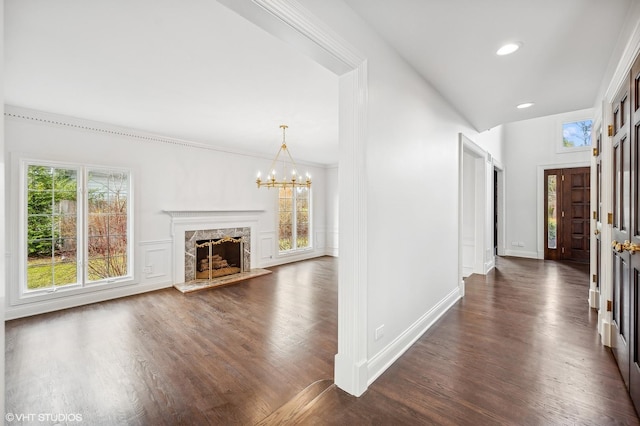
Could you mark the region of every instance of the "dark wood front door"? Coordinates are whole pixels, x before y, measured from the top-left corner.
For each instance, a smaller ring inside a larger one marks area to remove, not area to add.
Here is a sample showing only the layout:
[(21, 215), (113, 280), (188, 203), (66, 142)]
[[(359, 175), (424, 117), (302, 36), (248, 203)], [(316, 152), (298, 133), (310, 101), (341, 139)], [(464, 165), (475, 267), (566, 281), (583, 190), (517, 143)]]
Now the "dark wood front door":
[(629, 201), (630, 141), (629, 125), (630, 117), (629, 82), (620, 89), (612, 104), (613, 122), (612, 162), (613, 178), (612, 246), (611, 251), (613, 272), (612, 277), (613, 295), (612, 319), (614, 330), (612, 350), (626, 386), (629, 388), (629, 377), (631, 308), (630, 304), (631, 298), (629, 282), (629, 253), (622, 249), (617, 243), (627, 240), (629, 232), (630, 205)]
[(628, 243), (625, 250), (628, 254), (628, 265), (630, 292), (630, 353), (629, 390), (636, 409), (640, 409), (640, 383), (639, 336), (640, 326), (638, 318), (638, 309), (640, 301), (640, 180), (640, 59), (636, 59), (630, 75), (631, 95), (630, 110), (630, 129), (631, 134), (629, 152), (630, 157), (628, 164), (630, 169), (629, 178), (629, 190), (626, 195), (629, 199), (629, 222)]
[(621, 88), (612, 105), (613, 122), (613, 150), (612, 155), (613, 185), (612, 240), (611, 253), (613, 260), (613, 312), (614, 338), (612, 350), (621, 373), (636, 408), (640, 409), (640, 328), (638, 310), (640, 303), (640, 252), (640, 205), (640, 60), (636, 59), (626, 83)]
[(545, 259), (564, 260), (570, 260), (582, 262), (590, 262), (590, 167), (585, 167), (577, 168), (555, 169), (545, 170), (545, 209), (547, 213), (545, 223), (546, 233), (545, 244)]

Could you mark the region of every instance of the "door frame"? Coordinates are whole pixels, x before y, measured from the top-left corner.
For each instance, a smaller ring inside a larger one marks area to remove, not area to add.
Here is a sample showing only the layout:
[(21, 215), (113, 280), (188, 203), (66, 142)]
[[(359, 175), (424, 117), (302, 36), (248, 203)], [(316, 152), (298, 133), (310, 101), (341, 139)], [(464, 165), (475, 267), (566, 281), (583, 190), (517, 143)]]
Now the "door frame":
[[(485, 275), (495, 266), (495, 255), (493, 251), (493, 238), (494, 174), (494, 169), (500, 171), (502, 182), (504, 178), (504, 168), (501, 163), (493, 158), (491, 154), (478, 145), (465, 135), (460, 132), (459, 137), (459, 168), (458, 197), (459, 208), (458, 243), (458, 264), (460, 293), (464, 296), (464, 277), (474, 273)], [(472, 189), (474, 197), (473, 209), (473, 231), (467, 242), (465, 238), (464, 220), (465, 212), (469, 206), (465, 206), (464, 200), (465, 190), (464, 182), (465, 176), (465, 170), (474, 174), (474, 185)], [(500, 229), (500, 226), (504, 227), (504, 213), (499, 214), (499, 238), (504, 235), (504, 229)], [(465, 167), (465, 153), (473, 160), (472, 167)], [(503, 190), (499, 195), (498, 204), (504, 207)], [(467, 256), (473, 259), (470, 265), (465, 265), (465, 254), (468, 250)], [(504, 189), (504, 181), (498, 186)]]

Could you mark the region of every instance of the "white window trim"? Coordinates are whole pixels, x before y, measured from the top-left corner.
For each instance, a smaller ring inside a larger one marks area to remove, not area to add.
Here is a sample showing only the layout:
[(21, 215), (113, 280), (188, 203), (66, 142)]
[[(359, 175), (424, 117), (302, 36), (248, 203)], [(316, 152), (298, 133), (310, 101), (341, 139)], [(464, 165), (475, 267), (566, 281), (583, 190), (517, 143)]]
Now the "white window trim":
[[(17, 255), (17, 278), (10, 302), (11, 305), (19, 305), (95, 292), (100, 290), (135, 284), (134, 250), (135, 244), (134, 237), (134, 175), (132, 170), (127, 168), (101, 165), (81, 164), (70, 162), (45, 160), (34, 157), (18, 157), (18, 173), (17, 177), (19, 190), (16, 198), (18, 225), (15, 248)], [(26, 238), (27, 214), (26, 202), (27, 196), (27, 168), (31, 165), (40, 165), (78, 170), (78, 196), (80, 213), (77, 219), (78, 238), (77, 242), (78, 260), (78, 271), (77, 276), (82, 279), (77, 283), (51, 289), (32, 290), (26, 291), (27, 277), (27, 242)], [(121, 277), (89, 282), (85, 269), (88, 232), (86, 220), (88, 204), (87, 190), (85, 186), (89, 170), (122, 172), (126, 172), (129, 177), (129, 192), (127, 204), (128, 221), (127, 226), (127, 239), (128, 251), (127, 255), (128, 269), (128, 274)]]
[[(298, 255), (301, 253), (310, 252), (314, 250), (313, 229), (313, 216), (312, 189), (309, 188), (308, 204), (309, 214), (309, 222), (308, 226), (309, 240), (309, 246), (302, 248), (298, 248), (281, 251), (279, 243), (280, 237), (279, 231), (280, 227), (279, 219), (280, 215), (279, 204), (279, 190), (276, 199), (276, 239), (275, 239), (277, 258), (284, 258)], [(294, 224), (291, 225), (295, 227), (295, 218), (294, 220)], [(295, 213), (295, 204), (293, 210)]]

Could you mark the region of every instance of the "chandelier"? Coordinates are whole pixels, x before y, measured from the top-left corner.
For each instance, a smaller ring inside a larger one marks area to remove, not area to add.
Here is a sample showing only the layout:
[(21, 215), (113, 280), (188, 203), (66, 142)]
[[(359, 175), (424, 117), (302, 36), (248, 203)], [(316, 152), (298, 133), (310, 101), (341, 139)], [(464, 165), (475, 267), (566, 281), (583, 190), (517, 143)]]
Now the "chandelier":
[[(311, 184), (311, 177), (307, 172), (304, 181), (301, 175), (298, 174), (297, 167), (287, 147), (285, 139), (285, 133), (288, 125), (281, 125), (278, 127), (282, 128), (282, 144), (271, 165), (269, 173), (264, 181), (260, 178), (262, 173), (258, 172), (256, 181), (258, 188), (262, 187), (273, 188), (283, 188), (292, 187), (290, 188), (303, 187), (310, 188)], [(279, 172), (275, 169), (281, 165), (281, 176), (278, 180), (276, 176)], [(282, 153), (282, 159), (279, 158)]]

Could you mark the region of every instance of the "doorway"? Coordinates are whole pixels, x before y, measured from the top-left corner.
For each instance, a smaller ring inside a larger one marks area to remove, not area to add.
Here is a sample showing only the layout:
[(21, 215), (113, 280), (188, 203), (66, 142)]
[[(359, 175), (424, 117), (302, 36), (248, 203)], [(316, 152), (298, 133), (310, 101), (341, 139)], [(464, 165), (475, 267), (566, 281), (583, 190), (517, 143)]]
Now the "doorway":
[(551, 169), (545, 170), (544, 175), (545, 245), (544, 258), (552, 260), (569, 260), (586, 263), (590, 262), (590, 182), (591, 172), (589, 167), (579, 167), (577, 168)]

